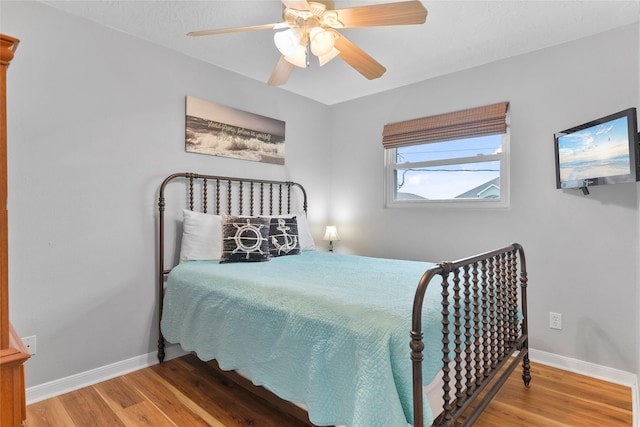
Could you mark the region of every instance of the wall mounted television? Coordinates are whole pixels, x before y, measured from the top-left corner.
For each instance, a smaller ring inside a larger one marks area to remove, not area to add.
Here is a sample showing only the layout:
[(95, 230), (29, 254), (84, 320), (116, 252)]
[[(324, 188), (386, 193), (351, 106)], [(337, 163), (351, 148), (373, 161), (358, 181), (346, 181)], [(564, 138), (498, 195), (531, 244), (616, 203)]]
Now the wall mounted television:
[(556, 166), (556, 185), (558, 189), (566, 189), (573, 188), (582, 190), (584, 194), (589, 194), (588, 187), (597, 185), (633, 182), (640, 180), (640, 173), (638, 169), (638, 162), (640, 158), (638, 150), (639, 140), (636, 108), (630, 108), (554, 134)]

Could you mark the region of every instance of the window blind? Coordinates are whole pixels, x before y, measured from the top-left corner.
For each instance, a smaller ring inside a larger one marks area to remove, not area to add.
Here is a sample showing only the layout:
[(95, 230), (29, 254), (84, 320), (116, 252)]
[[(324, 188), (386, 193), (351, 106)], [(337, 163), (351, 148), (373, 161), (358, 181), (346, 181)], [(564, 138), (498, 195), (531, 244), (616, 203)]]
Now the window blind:
[(507, 115), (508, 101), (500, 103), (454, 112), (384, 125), (383, 136), (383, 148), (388, 149), (411, 145), (499, 134), (504, 134), (507, 130)]

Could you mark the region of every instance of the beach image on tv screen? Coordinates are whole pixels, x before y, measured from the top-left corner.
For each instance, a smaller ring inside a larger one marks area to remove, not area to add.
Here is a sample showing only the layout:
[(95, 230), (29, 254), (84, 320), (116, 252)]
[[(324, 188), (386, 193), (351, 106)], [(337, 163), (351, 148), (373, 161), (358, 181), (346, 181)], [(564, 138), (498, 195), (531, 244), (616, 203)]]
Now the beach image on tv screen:
[(561, 182), (630, 174), (630, 165), (627, 117), (617, 119), (558, 137), (558, 150), (560, 169), (560, 178)]

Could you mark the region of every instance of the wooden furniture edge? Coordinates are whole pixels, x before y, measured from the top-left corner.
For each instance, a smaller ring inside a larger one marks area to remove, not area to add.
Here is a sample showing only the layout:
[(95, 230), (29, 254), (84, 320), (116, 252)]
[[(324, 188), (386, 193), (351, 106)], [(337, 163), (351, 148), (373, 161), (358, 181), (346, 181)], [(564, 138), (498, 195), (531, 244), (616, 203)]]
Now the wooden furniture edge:
[(19, 40), (8, 35), (0, 34), (0, 203), (0, 409), (0, 425), (8, 427), (24, 425), (26, 418), (26, 405), (24, 364), (30, 355), (17, 333), (9, 321), (8, 272), (8, 215), (6, 202), (8, 193), (7, 176), (7, 124), (6, 91), (6, 77), (7, 69), (14, 56)]
[(0, 181), (0, 293), (0, 349), (8, 348), (9, 342), (9, 332), (10, 328), (9, 324), (8, 303), (8, 244), (7, 221), (8, 217), (6, 204), (7, 200), (7, 128), (6, 97), (6, 72), (10, 62), (13, 59), (15, 50), (19, 42), (17, 39), (0, 33)]
[(0, 350), (0, 405), (2, 409), (0, 412), (0, 425), (5, 426), (23, 426), (26, 419), (26, 405), (24, 364), (30, 355), (19, 336), (10, 323), (9, 347)]

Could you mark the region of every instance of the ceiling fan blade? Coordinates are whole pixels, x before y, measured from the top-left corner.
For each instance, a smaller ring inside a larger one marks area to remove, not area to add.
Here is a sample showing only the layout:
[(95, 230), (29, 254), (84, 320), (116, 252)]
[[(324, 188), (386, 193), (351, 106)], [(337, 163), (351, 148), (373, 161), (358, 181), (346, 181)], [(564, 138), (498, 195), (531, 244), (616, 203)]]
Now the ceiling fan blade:
[(289, 62), (285, 59), (284, 55), (282, 55), (279, 60), (274, 69), (267, 83), (272, 86), (278, 86), (284, 84), (288, 81), (290, 75), (294, 67), (294, 65)]
[(328, 30), (336, 34), (335, 48), (340, 51), (339, 56), (343, 60), (369, 80), (375, 79), (380, 77), (386, 72), (386, 68), (360, 48), (338, 32), (334, 30)]
[(261, 25), (241, 27), (230, 28), (210, 30), (198, 31), (191, 32), (187, 33), (187, 36), (194, 37), (220, 34), (240, 32), (251, 31), (274, 29), (290, 28), (290, 24), (283, 22), (281, 23), (267, 24)]
[(288, 8), (298, 10), (310, 10), (311, 8), (307, 0), (281, 0), (285, 7)]
[(416, 0), (382, 4), (334, 10), (337, 14), (338, 21), (342, 23), (342, 28), (349, 28), (371, 26), (400, 25), (421, 24), (425, 23), (427, 15), (427, 11), (420, 1)]

